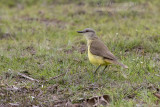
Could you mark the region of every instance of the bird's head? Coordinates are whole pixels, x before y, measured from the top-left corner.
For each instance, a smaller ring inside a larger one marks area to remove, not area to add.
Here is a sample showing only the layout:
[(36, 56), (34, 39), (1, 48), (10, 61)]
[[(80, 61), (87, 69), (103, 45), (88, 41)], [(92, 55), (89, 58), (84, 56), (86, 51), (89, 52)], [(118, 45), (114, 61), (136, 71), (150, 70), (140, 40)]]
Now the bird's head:
[(87, 40), (91, 40), (92, 39), (97, 38), (96, 34), (94, 30), (90, 28), (87, 28), (81, 31), (76, 31), (79, 33), (83, 33)]

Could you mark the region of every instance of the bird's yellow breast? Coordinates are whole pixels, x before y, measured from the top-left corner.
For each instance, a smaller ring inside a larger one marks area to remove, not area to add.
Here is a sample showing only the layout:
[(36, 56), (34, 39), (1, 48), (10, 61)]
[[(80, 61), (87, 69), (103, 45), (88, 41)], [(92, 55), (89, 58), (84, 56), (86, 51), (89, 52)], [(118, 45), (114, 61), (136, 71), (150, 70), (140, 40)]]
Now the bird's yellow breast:
[(103, 58), (104, 57), (93, 55), (90, 51), (90, 45), (92, 41), (90, 40), (88, 40), (88, 57), (90, 62), (95, 65), (107, 65), (111, 63)]

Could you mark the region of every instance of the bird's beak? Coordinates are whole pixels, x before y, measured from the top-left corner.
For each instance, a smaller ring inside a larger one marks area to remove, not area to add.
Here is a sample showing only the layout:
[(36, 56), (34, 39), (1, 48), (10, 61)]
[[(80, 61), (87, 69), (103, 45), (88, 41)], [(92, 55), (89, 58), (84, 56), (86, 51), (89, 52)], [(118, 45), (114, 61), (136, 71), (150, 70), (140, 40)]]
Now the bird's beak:
[(76, 31), (79, 33), (84, 33), (84, 31)]

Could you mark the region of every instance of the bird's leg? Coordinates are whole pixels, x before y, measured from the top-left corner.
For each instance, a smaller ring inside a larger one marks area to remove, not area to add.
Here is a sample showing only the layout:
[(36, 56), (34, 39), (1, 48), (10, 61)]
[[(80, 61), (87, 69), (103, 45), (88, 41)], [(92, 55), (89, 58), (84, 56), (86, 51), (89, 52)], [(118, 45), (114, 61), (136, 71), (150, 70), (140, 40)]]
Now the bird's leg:
[(94, 72), (95, 75), (97, 71), (101, 66), (100, 64), (98, 67)]
[(108, 66), (106, 65), (102, 71), (103, 73), (104, 71)]

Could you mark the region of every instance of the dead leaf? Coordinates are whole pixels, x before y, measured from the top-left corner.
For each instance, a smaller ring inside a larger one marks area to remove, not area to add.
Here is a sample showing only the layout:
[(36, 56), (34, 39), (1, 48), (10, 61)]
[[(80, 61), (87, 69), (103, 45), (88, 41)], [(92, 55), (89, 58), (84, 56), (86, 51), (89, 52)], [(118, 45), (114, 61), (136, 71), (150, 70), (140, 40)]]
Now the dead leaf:
[(160, 93), (153, 93), (156, 97), (160, 99)]
[(111, 100), (109, 96), (110, 95), (103, 95), (103, 98), (108, 102), (112, 101)]
[(86, 102), (89, 107), (96, 106), (94, 107), (98, 106), (103, 105), (103, 106), (108, 105), (111, 100), (109, 96), (110, 95), (105, 95), (101, 96), (97, 96), (87, 99)]
[(95, 105), (97, 98), (98, 97), (94, 97), (92, 98), (86, 100), (86, 101), (89, 107), (90, 106), (91, 106)]

